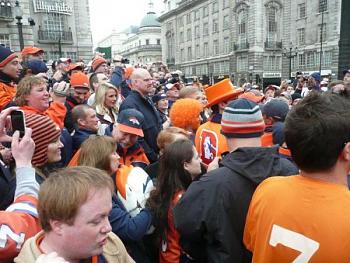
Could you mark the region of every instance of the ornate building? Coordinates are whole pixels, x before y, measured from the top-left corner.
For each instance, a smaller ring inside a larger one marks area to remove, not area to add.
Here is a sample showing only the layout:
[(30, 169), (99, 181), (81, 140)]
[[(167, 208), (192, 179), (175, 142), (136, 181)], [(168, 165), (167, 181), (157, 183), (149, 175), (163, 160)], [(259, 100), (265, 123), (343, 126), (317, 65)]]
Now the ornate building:
[(338, 53), (338, 43), (340, 36), (340, 20), (341, 0), (332, 1), (322, 0), (197, 0), (170, 1), (165, 0), (165, 12), (159, 19), (162, 25), (163, 60), (172, 69), (180, 69), (188, 76), (197, 75), (205, 79), (216, 81), (229, 76), (237, 84), (249, 81), (261, 83), (265, 85), (270, 83), (279, 84), (282, 78), (288, 78), (300, 70), (308, 73), (319, 70), (321, 61), (322, 75), (337, 75)]
[(153, 4), (150, 0), (150, 10), (141, 21), (139, 28), (135, 34), (130, 34), (127, 38), (122, 44), (122, 48), (121, 55), (124, 57), (129, 59), (131, 64), (147, 64), (162, 61), (161, 32), (161, 27), (156, 15), (156, 14), (153, 10)]
[[(74, 60), (79, 59), (90, 60), (92, 56), (92, 36), (90, 28), (90, 20), (88, 0), (81, 1), (75, 0), (23, 0), (18, 2), (23, 13), (21, 17), (24, 45), (34, 45), (45, 49), (45, 59), (56, 59), (60, 57), (69, 57)], [(6, 16), (0, 15), (0, 26), (1, 30), (0, 37), (0, 42), (5, 44), (17, 51), (20, 51), (19, 38), (19, 32), (16, 23), (18, 22), (15, 18), (15, 1), (1, 0), (0, 5), (0, 13), (3, 14), (3, 6), (10, 8)]]

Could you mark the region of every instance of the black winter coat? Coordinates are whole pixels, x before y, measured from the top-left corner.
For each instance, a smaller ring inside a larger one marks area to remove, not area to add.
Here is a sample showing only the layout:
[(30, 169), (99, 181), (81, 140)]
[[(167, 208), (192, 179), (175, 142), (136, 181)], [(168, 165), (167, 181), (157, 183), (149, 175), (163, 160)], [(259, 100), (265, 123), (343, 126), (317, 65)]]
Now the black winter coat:
[(298, 173), (298, 169), (289, 161), (278, 156), (278, 148), (240, 148), (226, 155), (221, 163), (222, 167), (214, 170), (202, 176), (199, 180), (192, 183), (187, 190), (174, 209), (174, 219), (175, 225), (181, 235), (181, 244), (184, 250), (190, 254), (195, 260), (195, 262), (219, 262), (223, 263), (246, 262), (251, 262), (251, 257), (250, 252), (246, 250), (242, 242), (246, 216), (252, 196), (257, 186), (265, 179), (271, 176), (280, 176), (293, 175)]

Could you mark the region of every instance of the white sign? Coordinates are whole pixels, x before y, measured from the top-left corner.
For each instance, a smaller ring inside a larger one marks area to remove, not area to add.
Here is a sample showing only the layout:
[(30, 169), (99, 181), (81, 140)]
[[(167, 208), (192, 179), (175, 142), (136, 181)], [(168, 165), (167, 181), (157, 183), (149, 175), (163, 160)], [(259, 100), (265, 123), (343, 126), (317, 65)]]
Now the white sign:
[(263, 73), (263, 78), (281, 78), (281, 73), (279, 72), (267, 72)]

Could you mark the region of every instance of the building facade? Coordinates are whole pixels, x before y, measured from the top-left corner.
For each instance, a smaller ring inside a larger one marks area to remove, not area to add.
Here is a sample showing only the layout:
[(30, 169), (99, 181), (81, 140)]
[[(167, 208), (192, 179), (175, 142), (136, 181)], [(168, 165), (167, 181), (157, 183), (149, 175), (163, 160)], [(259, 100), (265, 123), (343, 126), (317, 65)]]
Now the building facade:
[[(92, 57), (92, 36), (90, 26), (90, 20), (88, 0), (81, 1), (75, 0), (24, 0), (19, 2), (23, 12), (22, 21), (24, 46), (32, 45), (45, 49), (45, 60), (56, 59), (60, 57), (69, 57), (73, 60), (82, 59), (88, 62)], [(20, 51), (19, 38), (19, 32), (16, 24), (18, 20), (14, 19), (14, 9), (15, 1), (7, 1), (5, 5), (10, 5), (11, 9), (6, 19), (0, 16), (0, 29), (1, 27), (0, 42), (9, 46), (16, 51)]]
[(150, 11), (146, 15), (141, 21), (140, 25), (136, 33), (130, 34), (126, 40), (122, 44), (122, 48), (121, 55), (125, 58), (129, 59), (131, 64), (142, 64), (144, 65), (162, 61), (161, 33), (161, 27), (159, 22), (158, 22), (156, 14), (153, 10), (153, 5), (151, 1), (150, 6)]
[(159, 19), (162, 25), (163, 61), (172, 69), (180, 69), (188, 76), (195, 75), (214, 82), (230, 76), (236, 85), (249, 81), (264, 84), (279, 84), (282, 79), (293, 77), (296, 71), (302, 71), (307, 74), (320, 69), (320, 60), (322, 73), (325, 76), (330, 74), (336, 76), (338, 60), (338, 43), (340, 35), (340, 19), (341, 1), (313, 0), (191, 0), (176, 1), (164, 1), (166, 11)]

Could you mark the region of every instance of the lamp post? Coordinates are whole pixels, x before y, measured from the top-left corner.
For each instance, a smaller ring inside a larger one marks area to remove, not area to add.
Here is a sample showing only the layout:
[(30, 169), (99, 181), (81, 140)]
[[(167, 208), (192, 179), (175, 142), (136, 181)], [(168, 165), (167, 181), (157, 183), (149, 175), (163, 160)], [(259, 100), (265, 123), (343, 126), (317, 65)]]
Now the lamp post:
[(326, 1), (321, 1), (320, 4), (320, 10), (319, 10), (321, 13), (321, 17), (320, 34), (320, 53), (319, 70), (320, 74), (322, 75), (321, 71), (322, 69), (322, 64), (323, 46), (323, 35), (324, 13), (326, 9)]
[(291, 41), (288, 50), (287, 48), (283, 48), (283, 50), (282, 55), (288, 59), (289, 59), (289, 77), (288, 77), (290, 80), (291, 76), (291, 67), (292, 57), (293, 59), (296, 55), (297, 56), (298, 51), (297, 47), (293, 48), (292, 43)]
[(20, 49), (21, 51), (24, 47), (24, 41), (23, 36), (22, 25), (23, 25), (21, 21), (22, 21), (23, 15), (23, 11), (19, 4), (19, 1), (17, 1), (15, 2), (14, 13), (16, 20), (17, 18), (17, 23), (19, 38)]

